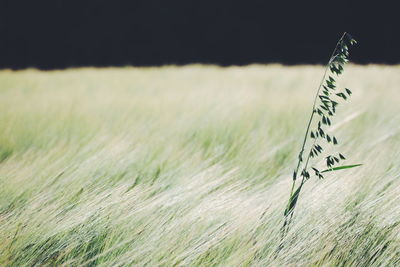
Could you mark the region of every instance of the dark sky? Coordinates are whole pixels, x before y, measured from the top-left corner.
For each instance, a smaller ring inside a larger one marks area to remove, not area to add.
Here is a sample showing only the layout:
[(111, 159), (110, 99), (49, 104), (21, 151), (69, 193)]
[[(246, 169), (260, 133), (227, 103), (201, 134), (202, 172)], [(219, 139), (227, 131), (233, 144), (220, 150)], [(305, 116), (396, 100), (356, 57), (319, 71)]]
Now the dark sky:
[(133, 65), (139, 66), (171, 64), (206, 63), (225, 65), (236, 65), (278, 62), (287, 64), (324, 63), (328, 58), (337, 40), (345, 30), (350, 33), (360, 42), (357, 48), (353, 49), (351, 57), (355, 63), (400, 63), (400, 37), (398, 7), (365, 1), (357, 4), (347, 1), (321, 1), (313, 3), (305, 1), (217, 0), (106, 0), (0, 0), (0, 68), (16, 68), (37, 67), (45, 69), (62, 68), (77, 66), (110, 66)]

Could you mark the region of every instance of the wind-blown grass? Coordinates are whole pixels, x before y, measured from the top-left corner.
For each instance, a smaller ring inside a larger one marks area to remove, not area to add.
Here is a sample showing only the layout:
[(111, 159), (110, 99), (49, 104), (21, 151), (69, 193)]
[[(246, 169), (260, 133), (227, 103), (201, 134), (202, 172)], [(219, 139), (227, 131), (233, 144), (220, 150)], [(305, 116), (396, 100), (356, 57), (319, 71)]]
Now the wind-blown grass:
[(339, 83), (355, 89), (351, 105), (339, 109), (333, 127), (341, 138), (341, 152), (350, 152), (352, 162), (364, 162), (363, 167), (330, 173), (330, 179), (309, 181), (296, 208), (295, 219), (285, 239), (285, 244), (277, 257), (275, 252), (280, 242), (280, 228), (283, 222), (282, 216), (291, 182), (293, 163), (296, 159), (299, 148), (298, 136), (303, 134), (312, 94), (324, 69), (317, 66), (287, 67), (272, 65), (224, 68), (198, 66), (151, 68), (83, 69), (48, 72), (33, 71), (0, 71), (0, 226), (0, 265), (27, 266), (38, 265), (93, 266), (145, 266), (347, 266), (384, 265), (395, 266), (400, 264), (400, 165), (400, 130), (399, 101), (400, 67), (348, 65)]

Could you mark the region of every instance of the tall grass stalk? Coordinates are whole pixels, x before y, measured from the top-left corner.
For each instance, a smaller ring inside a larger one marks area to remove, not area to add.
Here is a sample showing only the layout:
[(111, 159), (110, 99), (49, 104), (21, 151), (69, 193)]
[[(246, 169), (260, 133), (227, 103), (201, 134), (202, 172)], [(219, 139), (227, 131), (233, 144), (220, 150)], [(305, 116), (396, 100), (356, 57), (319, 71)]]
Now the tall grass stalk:
[[(337, 107), (340, 101), (344, 101), (348, 99), (352, 93), (350, 89), (346, 88), (342, 90), (337, 90), (336, 85), (336, 80), (332, 76), (338, 76), (342, 74), (344, 70), (344, 66), (348, 61), (349, 52), (347, 46), (356, 44), (356, 42), (349, 34), (345, 32), (338, 41), (327, 64), (321, 81), (318, 87), (314, 100), (310, 117), (308, 121), (303, 141), (299, 155), (296, 167), (293, 173), (293, 179), (289, 199), (284, 213), (285, 219), (283, 231), (286, 232), (291, 220), (301, 191), (305, 183), (310, 177), (309, 163), (310, 159), (322, 155), (323, 147), (319, 144), (317, 144), (317, 140), (323, 141), (336, 145), (338, 144), (337, 137), (327, 134), (324, 126), (331, 126), (331, 118), (335, 115)], [(311, 167), (314, 172), (316, 177), (322, 179), (325, 172), (357, 167), (359, 164), (336, 167), (333, 166), (346, 159), (341, 152), (336, 155), (328, 155), (326, 158), (326, 165), (327, 169), (321, 171), (315, 167)], [(307, 142), (309, 139), (313, 140), (309, 151), (305, 159), (303, 157)], [(301, 181), (296, 189), (296, 181), (300, 177)], [(315, 128), (311, 128), (313, 125)]]

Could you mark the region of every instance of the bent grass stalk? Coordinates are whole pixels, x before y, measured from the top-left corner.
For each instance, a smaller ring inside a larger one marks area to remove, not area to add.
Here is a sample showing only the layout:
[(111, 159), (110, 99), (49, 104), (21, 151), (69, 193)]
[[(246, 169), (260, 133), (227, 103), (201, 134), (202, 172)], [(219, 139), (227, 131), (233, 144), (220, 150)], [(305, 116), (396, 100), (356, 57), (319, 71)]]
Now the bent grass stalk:
[[(299, 155), (297, 164), (293, 174), (291, 190), (288, 202), (284, 214), (285, 219), (283, 227), (283, 236), (287, 231), (290, 223), (292, 219), (297, 202), (302, 188), (305, 183), (310, 177), (310, 172), (309, 163), (310, 159), (322, 155), (323, 147), (317, 141), (328, 143), (332, 143), (333, 145), (337, 145), (338, 141), (336, 137), (327, 133), (325, 127), (330, 126), (332, 118), (335, 114), (340, 101), (346, 101), (352, 93), (350, 89), (346, 88), (342, 90), (336, 89), (336, 81), (332, 76), (338, 76), (342, 74), (344, 70), (344, 66), (348, 61), (349, 52), (347, 46), (356, 44), (356, 41), (349, 34), (345, 32), (338, 41), (326, 66), (325, 71), (316, 93), (314, 100), (310, 117), (307, 125), (305, 134)], [(321, 171), (315, 167), (311, 168), (319, 179), (325, 178), (322, 173), (357, 167), (362, 164), (358, 164), (339, 166), (334, 166), (347, 158), (341, 153), (326, 156), (326, 165), (327, 169)], [(312, 145), (304, 161), (303, 157), (308, 139), (312, 139)], [(296, 187), (297, 178), (301, 178), (300, 184)], [(315, 126), (315, 128), (310, 127)]]

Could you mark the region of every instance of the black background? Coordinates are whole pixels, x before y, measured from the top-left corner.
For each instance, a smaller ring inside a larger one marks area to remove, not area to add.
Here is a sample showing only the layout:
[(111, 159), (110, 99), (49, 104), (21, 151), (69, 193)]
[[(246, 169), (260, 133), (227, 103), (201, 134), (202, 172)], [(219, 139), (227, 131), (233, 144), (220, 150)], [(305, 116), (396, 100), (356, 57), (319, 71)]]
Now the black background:
[(400, 63), (400, 42), (398, 17), (399, 9), (394, 6), (386, 6), (377, 2), (361, 2), (361, 3), (330, 1), (309, 2), (305, 1), (270, 1), (252, 0), (240, 1), (216, 0), (212, 1), (172, 0), (83, 0), (77, 1), (69, 0), (0, 0), (0, 68), (11, 68), (16, 69), (34, 67), (45, 69), (62, 68), (77, 66), (112, 66), (131, 65), (140, 66), (174, 64), (207, 63), (226, 65), (239, 65), (255, 63), (313, 64), (326, 62), (337, 40), (344, 31), (350, 32), (359, 43), (351, 52), (352, 61), (358, 63), (382, 63), (389, 64)]

